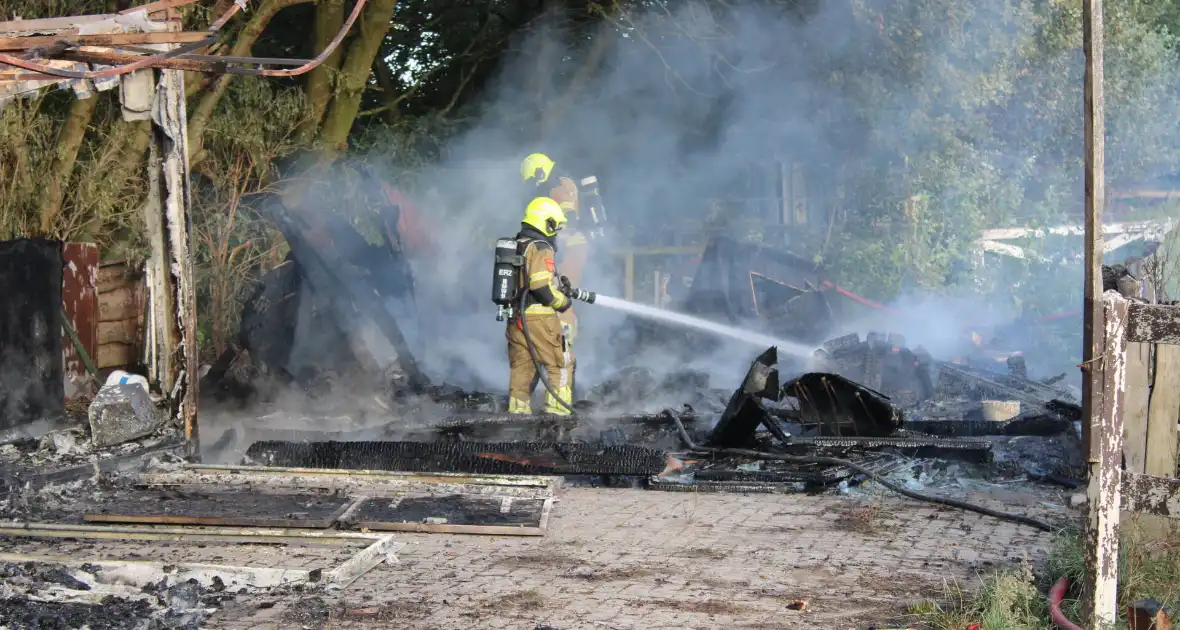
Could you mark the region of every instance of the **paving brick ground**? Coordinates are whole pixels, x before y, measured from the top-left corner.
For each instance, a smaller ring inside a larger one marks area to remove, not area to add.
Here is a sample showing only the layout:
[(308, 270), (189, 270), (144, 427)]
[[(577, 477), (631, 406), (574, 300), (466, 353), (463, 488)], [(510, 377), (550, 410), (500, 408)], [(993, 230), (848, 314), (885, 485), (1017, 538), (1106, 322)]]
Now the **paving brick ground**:
[[(569, 488), (561, 492), (546, 538), (404, 534), (399, 564), (378, 566), (337, 597), (319, 600), (294, 596), (243, 599), (230, 604), (211, 619), (209, 627), (247, 630), (326, 628), (466, 629), (471, 628), (555, 629), (766, 628), (864, 628), (903, 612), (907, 603), (941, 595), (950, 580), (969, 587), (990, 569), (1043, 559), (1052, 539), (1036, 530), (985, 517), (889, 497), (855, 499), (833, 496), (694, 494)], [(1063, 497), (1048, 491), (1031, 494), (1013, 491), (1001, 502), (977, 495), (969, 498), (996, 507), (1061, 520)], [(797, 599), (809, 602), (806, 612), (789, 610)]]
[[(979, 575), (1000, 567), (1044, 560), (1051, 536), (1024, 526), (887, 495), (861, 496), (745, 495), (569, 488), (559, 492), (546, 537), (500, 537), (429, 534), (396, 534), (407, 546), (399, 552), (400, 563), (376, 567), (341, 593), (329, 596), (294, 593), (243, 596), (228, 602), (205, 627), (241, 630), (384, 628), (414, 630), (465, 630), (471, 628), (553, 629), (768, 628), (866, 628), (904, 613), (906, 604), (940, 596), (952, 580), (967, 588), (977, 584)], [(82, 559), (131, 559), (328, 570), (340, 564), (364, 546), (326, 547), (101, 541), (39, 541), (0, 538), (0, 552)], [(1071, 517), (1062, 492), (1015, 486), (960, 493), (958, 498), (1059, 523)], [(796, 600), (808, 601), (806, 612), (789, 609)]]

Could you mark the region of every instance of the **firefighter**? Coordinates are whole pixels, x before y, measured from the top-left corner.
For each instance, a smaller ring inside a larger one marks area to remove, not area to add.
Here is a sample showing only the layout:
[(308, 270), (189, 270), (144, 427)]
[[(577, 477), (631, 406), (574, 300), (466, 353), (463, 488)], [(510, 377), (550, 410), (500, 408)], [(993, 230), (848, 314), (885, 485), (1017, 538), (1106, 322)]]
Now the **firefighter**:
[[(579, 207), (578, 186), (572, 178), (563, 173), (553, 160), (544, 154), (534, 153), (523, 159), (520, 170), (522, 178), (531, 197), (546, 196), (557, 202), (565, 215), (573, 220), (574, 225), (563, 231), (561, 267), (573, 286), (580, 286), (583, 271), (588, 255), (589, 244), (586, 233), (576, 228), (579, 221)], [(571, 369), (571, 383), (576, 373), (576, 357), (572, 348), (577, 336), (577, 317), (574, 309), (570, 308), (559, 314), (563, 332), (570, 347)]]
[[(545, 370), (548, 384), (552, 392), (546, 391), (545, 412), (568, 417), (572, 413), (565, 405), (572, 407), (572, 363), (569, 343), (563, 331), (560, 314), (569, 311), (572, 301), (557, 272), (555, 261), (557, 233), (566, 225), (567, 220), (561, 206), (551, 198), (542, 196), (528, 203), (522, 222), (522, 228), (516, 237), (517, 249), (524, 261), (519, 290), (526, 292), (523, 319), (519, 312), (509, 319), (506, 332), (510, 368), (509, 391), (509, 413), (531, 414), (531, 396), (538, 374), (527, 342), (531, 341), (537, 359)], [(528, 337), (525, 336), (524, 326), (528, 326)], [(555, 392), (566, 405), (554, 397)]]

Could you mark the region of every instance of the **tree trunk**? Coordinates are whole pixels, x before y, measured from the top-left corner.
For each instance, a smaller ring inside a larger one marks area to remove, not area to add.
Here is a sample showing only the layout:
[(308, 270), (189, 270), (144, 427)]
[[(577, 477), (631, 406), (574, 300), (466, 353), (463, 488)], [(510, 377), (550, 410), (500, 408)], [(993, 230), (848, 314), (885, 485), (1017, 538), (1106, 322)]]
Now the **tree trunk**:
[(401, 99), (389, 65), (382, 59), (375, 59), (373, 67), (374, 74), (378, 84), (382, 91), (382, 95), (388, 109), (381, 115), (389, 125), (395, 123), (399, 116), (397, 107)]
[[(344, 48), (338, 47), (324, 63), (313, 70), (309, 75), (306, 91), (307, 100), (310, 110), (308, 118), (299, 126), (297, 138), (302, 143), (307, 143), (314, 139), (320, 123), (332, 98), (333, 78), (339, 70)], [(314, 40), (316, 56), (322, 53), (343, 26), (345, 17), (345, 9), (343, 0), (319, 0), (316, 9)]]
[[(215, 79), (212, 90), (203, 95), (190, 117), (188, 125), (189, 151), (190, 162), (203, 149), (203, 135), (220, 100), (226, 91), (234, 75), (225, 74)], [(313, 0), (265, 0), (253, 14), (250, 20), (237, 35), (229, 56), (248, 56), (254, 44), (274, 16), (281, 10), (288, 7), (309, 2)]]
[(316, 150), (302, 155), (293, 170), (291, 181), (281, 192), (283, 203), (292, 208), (299, 207), (311, 184), (309, 176), (331, 165), (339, 154), (347, 148), (347, 139), (359, 111), (363, 91), (369, 79), (373, 63), (388, 31), (397, 0), (370, 0), (358, 24), (359, 29), (349, 46), (338, 76), (335, 91), (316, 141)]
[(359, 22), (359, 31), (349, 48), (339, 76), (336, 94), (327, 112), (323, 127), (319, 135), (319, 153), (329, 162), (347, 147), (347, 138), (359, 110), (362, 94), (369, 79), (373, 62), (391, 25), (392, 14), (398, 0), (373, 0), (365, 7), (364, 14)]
[(71, 105), (67, 118), (58, 136), (52, 170), (45, 178), (44, 196), (39, 209), (40, 231), (45, 236), (68, 236), (53, 234), (54, 227), (61, 210), (65, 189), (71, 177), (80, 147), (91, 119), (95, 111), (99, 97), (95, 94), (85, 99), (75, 99)]

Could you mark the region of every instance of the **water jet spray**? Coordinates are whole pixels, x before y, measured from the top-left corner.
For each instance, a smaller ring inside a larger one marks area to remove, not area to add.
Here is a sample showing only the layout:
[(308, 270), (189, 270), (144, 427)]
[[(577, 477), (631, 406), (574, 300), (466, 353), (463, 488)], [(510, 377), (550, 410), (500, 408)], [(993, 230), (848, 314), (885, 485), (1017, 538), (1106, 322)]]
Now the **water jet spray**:
[(806, 359), (811, 358), (817, 348), (722, 324), (701, 318), (641, 304), (618, 298), (599, 294), (593, 303), (601, 306), (647, 319), (670, 323), (741, 341), (764, 348), (776, 345), (780, 351)]

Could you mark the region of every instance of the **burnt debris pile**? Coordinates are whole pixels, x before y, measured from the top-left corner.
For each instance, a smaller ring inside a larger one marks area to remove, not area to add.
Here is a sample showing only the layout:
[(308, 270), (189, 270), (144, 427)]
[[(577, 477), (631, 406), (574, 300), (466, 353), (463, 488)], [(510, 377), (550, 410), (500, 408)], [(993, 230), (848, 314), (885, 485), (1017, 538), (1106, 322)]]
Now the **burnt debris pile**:
[[(836, 318), (828, 292), (834, 286), (826, 280), (823, 269), (810, 260), (780, 249), (739, 242), (727, 236), (714, 236), (706, 245), (687, 291), (670, 306), (672, 310), (788, 340), (824, 339), (836, 326)], [(656, 348), (662, 353), (677, 353), (686, 359), (717, 351), (721, 341), (709, 335), (632, 317), (615, 332), (613, 345), (621, 350), (623, 361)]]
[(95, 630), (151, 630), (167, 628), (197, 630), (211, 611), (207, 608), (233, 596), (203, 588), (194, 580), (169, 584), (166, 578), (156, 583), (130, 584), (131, 580), (115, 567), (80, 563), (74, 566), (28, 561), (21, 563), (0, 563), (0, 628), (89, 628)]
[(327, 212), (295, 211), (273, 200), (266, 208), (266, 215), (278, 226), (291, 249), (284, 263), (266, 273), (243, 307), (237, 345), (221, 355), (202, 380), (202, 392), (219, 399), (254, 400), (264, 384), (295, 385), (313, 395), (351, 382), (367, 388), (381, 381), (386, 388), (391, 383), (398, 389), (416, 390), (430, 385), (419, 369), (412, 347), (416, 332), (413, 274), (402, 247), (397, 230), (399, 207), (390, 204), (379, 209), (377, 244), (364, 237), (345, 217)]
[(668, 466), (667, 455), (658, 450), (630, 445), (611, 446), (589, 443), (550, 443), (528, 442), (488, 443), (447, 441), (429, 443), (376, 441), (372, 442), (328, 442), (306, 443), (284, 442), (256, 442), (248, 449), (247, 456), (253, 463), (274, 466), (326, 468), (357, 470), (393, 470), (419, 472), (464, 472), (476, 474), (521, 474), (658, 475)]
[[(1009, 361), (1007, 373), (938, 361), (920, 349), (910, 350), (898, 336), (871, 334), (864, 339), (854, 335), (832, 340), (816, 353), (809, 371), (782, 378), (776, 348), (768, 348), (753, 361), (737, 389), (727, 393), (710, 388), (707, 376), (687, 370), (662, 377), (644, 369), (628, 368), (592, 389), (574, 417), (522, 416), (455, 407), (447, 414), (408, 427), (405, 421), (392, 422), (378, 429), (352, 433), (287, 432), (268, 436), (257, 432), (246, 453), (247, 463), (268, 466), (494, 474), (546, 474), (638, 479), (653, 489), (672, 490), (791, 492), (853, 485), (870, 478), (884, 479), (916, 468), (915, 460), (936, 460), (994, 475), (1015, 473), (1035, 479), (1063, 480), (1073, 475), (1073, 425), (1079, 411), (1067, 392), (1026, 377), (1019, 361)], [(660, 413), (628, 414), (616, 412), (632, 401), (645, 399), (667, 405)], [(449, 391), (437, 393), (480, 401), (481, 395)], [(1045, 439), (1010, 447), (1008, 440)], [(1043, 465), (1048, 459), (1057, 462), (1050, 471)]]

